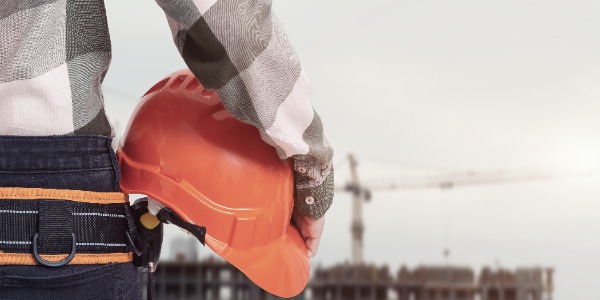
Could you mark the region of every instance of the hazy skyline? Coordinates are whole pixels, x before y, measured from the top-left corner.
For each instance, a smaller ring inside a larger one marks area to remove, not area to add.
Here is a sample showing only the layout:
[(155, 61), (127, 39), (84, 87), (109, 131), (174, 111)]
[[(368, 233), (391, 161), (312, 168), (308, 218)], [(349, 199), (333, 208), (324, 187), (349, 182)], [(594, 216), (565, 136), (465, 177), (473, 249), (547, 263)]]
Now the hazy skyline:
[[(336, 152), (334, 161), (339, 164), (350, 151), (357, 155), (361, 180), (368, 182), (463, 170), (588, 169), (600, 168), (600, 37), (600, 3), (593, 1), (439, 1), (356, 1), (305, 1), (274, 1), (275, 11), (286, 29), (313, 84), (315, 108), (322, 118), (327, 135)], [(556, 299), (596, 299), (600, 294), (594, 267), (600, 265), (600, 180), (596, 177), (576, 177), (552, 180), (459, 188), (449, 191), (425, 190), (374, 192), (373, 201), (365, 205), (365, 261), (379, 264), (389, 263), (394, 274), (399, 265), (444, 264), (443, 249), (450, 249), (450, 263), (479, 268), (484, 265), (509, 267), (538, 265), (556, 267)], [(175, 48), (163, 12), (152, 0), (106, 1), (113, 44), (113, 62), (105, 80), (108, 117), (123, 128), (137, 100), (114, 92), (119, 91), (135, 98), (167, 74), (185, 67)], [(339, 192), (329, 213), (322, 243), (314, 262), (329, 265), (350, 259), (350, 196)], [(341, 185), (349, 178), (347, 164), (336, 169), (336, 182)], [(211, 251), (202, 248), (201, 256)]]

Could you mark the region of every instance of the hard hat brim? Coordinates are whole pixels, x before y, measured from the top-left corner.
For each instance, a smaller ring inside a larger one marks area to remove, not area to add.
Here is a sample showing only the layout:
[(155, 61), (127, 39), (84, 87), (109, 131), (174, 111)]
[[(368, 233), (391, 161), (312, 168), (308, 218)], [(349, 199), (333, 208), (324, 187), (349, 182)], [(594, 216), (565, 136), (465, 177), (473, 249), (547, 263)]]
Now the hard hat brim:
[(286, 234), (279, 239), (263, 247), (255, 248), (248, 250), (236, 250), (222, 244), (208, 236), (206, 240), (207, 245), (220, 256), (235, 266), (250, 278), (252, 281), (265, 290), (277, 296), (288, 298), (298, 295), (306, 287), (310, 273), (310, 261), (307, 249), (301, 235), (295, 227), (290, 226), (287, 230)]

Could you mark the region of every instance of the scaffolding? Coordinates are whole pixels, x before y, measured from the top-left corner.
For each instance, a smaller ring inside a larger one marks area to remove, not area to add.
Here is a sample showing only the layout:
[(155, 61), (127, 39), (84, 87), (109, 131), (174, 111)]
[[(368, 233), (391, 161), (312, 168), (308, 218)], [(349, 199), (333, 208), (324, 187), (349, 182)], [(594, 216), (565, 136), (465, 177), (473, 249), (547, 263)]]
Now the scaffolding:
[[(419, 266), (412, 270), (402, 265), (394, 279), (387, 266), (341, 264), (328, 268), (316, 268), (306, 289), (299, 295), (291, 299), (305, 300), (467, 300), (552, 300), (553, 284), (552, 278), (554, 270), (550, 268), (535, 267), (531, 268), (519, 268), (515, 270), (483, 268), (477, 278), (472, 268), (453, 266)], [(223, 260), (214, 258), (200, 261), (182, 261), (160, 262), (155, 274), (157, 298), (163, 300), (265, 300), (282, 299), (266, 292), (254, 284), (241, 272)], [(142, 286), (146, 283), (146, 274), (141, 274)]]
[[(257, 286), (244, 274), (233, 266), (219, 259), (211, 258), (200, 262), (186, 261), (160, 262), (155, 273), (156, 291), (157, 298), (163, 300), (256, 300), (260, 299), (271, 300), (280, 298), (268, 293)], [(144, 271), (141, 275), (142, 286), (147, 285), (147, 275)], [(290, 299), (304, 299), (303, 294)], [(145, 293), (145, 288), (141, 290)]]

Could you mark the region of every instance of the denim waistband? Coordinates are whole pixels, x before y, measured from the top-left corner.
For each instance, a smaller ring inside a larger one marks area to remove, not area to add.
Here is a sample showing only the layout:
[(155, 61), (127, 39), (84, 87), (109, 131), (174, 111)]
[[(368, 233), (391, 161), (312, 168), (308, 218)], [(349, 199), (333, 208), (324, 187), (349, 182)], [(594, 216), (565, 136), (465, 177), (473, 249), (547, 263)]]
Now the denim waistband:
[(84, 135), (72, 136), (0, 136), (0, 187), (24, 187), (82, 190), (104, 192), (119, 191), (120, 173), (115, 153), (111, 146), (112, 139), (104, 136)]

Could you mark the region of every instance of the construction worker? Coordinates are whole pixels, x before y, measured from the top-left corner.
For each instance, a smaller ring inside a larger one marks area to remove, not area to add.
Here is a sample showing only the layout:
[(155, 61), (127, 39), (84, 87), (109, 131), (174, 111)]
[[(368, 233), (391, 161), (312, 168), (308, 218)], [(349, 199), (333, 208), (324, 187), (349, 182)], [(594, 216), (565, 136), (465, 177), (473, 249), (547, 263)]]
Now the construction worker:
[[(130, 228), (127, 196), (120, 192), (120, 170), (110, 142), (114, 134), (105, 114), (101, 85), (110, 63), (111, 48), (103, 0), (5, 0), (0, 3), (0, 225), (0, 299), (140, 299), (137, 267), (132, 264), (131, 248), (125, 237)], [(320, 119), (311, 106), (308, 80), (280, 24), (272, 13), (270, 0), (156, 0), (166, 14), (176, 47), (192, 72), (204, 86), (217, 91), (226, 109), (236, 118), (257, 128), (264, 141), (275, 148), (280, 158), (293, 160), (295, 192), (293, 220), (301, 233), (311, 256), (316, 253), (324, 223), (324, 215), (331, 204), (333, 195), (332, 150), (324, 136)]]

